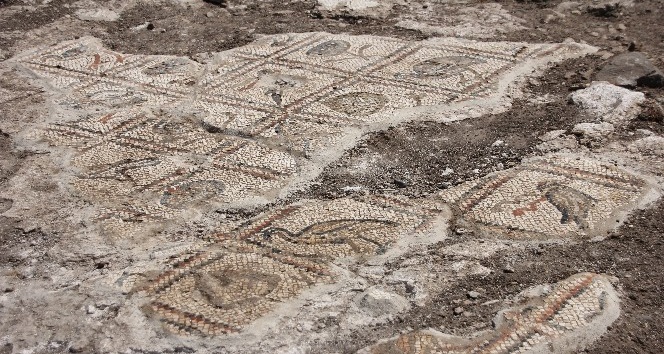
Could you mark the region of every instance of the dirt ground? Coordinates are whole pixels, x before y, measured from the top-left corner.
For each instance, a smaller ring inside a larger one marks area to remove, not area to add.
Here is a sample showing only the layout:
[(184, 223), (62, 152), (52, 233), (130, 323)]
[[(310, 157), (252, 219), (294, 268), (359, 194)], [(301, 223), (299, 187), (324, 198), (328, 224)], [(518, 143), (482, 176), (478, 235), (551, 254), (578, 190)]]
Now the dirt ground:
[[(385, 19), (377, 19), (347, 15), (341, 16), (323, 17), (316, 7), (316, 0), (302, 1), (268, 1), (254, 2), (226, 1), (224, 7), (209, 3), (202, 6), (190, 6), (184, 15), (179, 5), (165, 3), (141, 2), (124, 12), (117, 22), (90, 24), (81, 31), (99, 35), (111, 49), (131, 53), (189, 55), (205, 52), (222, 51), (249, 43), (259, 34), (269, 34), (293, 32), (324, 31), (334, 33), (385, 35), (405, 39), (423, 39), (429, 36), (418, 31), (399, 28), (394, 26), (399, 11), (412, 12), (422, 11), (422, 5), (415, 1), (405, 9), (397, 8), (391, 16)], [(622, 7), (618, 10), (604, 14), (584, 12), (547, 21), (547, 17), (562, 1), (512, 1), (499, 2), (511, 14), (524, 20), (528, 29), (501, 34), (498, 39), (510, 41), (559, 42), (567, 38), (586, 41), (610, 51), (617, 52), (626, 51), (631, 44), (661, 63), (664, 50), (664, 36), (660, 30), (662, 1), (643, 1), (632, 7)], [(72, 0), (54, 0), (34, 11), (18, 12), (2, 22), (2, 31), (23, 31), (47, 25), (64, 16), (71, 16), (73, 11)], [(432, 18), (444, 17), (442, 5), (433, 3), (432, 8), (426, 7)], [(5, 7), (23, 3), (19, 0), (7, 0), (0, 4)], [(148, 24), (151, 29), (140, 31), (131, 29)], [(4, 39), (1, 46), (8, 49), (13, 43)], [(625, 25), (626, 29), (620, 31), (616, 29), (619, 24)], [(441, 7), (440, 13), (435, 6)]]
[[(254, 216), (270, 207), (308, 198), (328, 200), (341, 197), (387, 193), (416, 198), (435, 193), (494, 172), (517, 166), (522, 160), (545, 153), (540, 147), (542, 134), (555, 130), (570, 131), (576, 124), (594, 120), (567, 99), (570, 93), (588, 86), (612, 55), (635, 50), (645, 53), (659, 69), (664, 67), (664, 0), (644, 0), (603, 10), (572, 13), (560, 11), (561, 0), (506, 0), (497, 2), (511, 15), (523, 20), (524, 29), (495, 34), (490, 40), (534, 42), (562, 42), (569, 37), (599, 47), (599, 53), (553, 65), (539, 77), (526, 80), (523, 97), (516, 97), (508, 111), (450, 123), (413, 121), (363, 136), (359, 143), (325, 168), (311, 185), (274, 203), (257, 208), (211, 211), (209, 218), (235, 221)], [(644, 210), (635, 210), (623, 224), (601, 241), (586, 240), (575, 243), (526, 246), (525, 251), (505, 250), (477, 262), (492, 271), (489, 275), (471, 275), (443, 288), (423, 306), (412, 308), (385, 323), (373, 325), (351, 334), (314, 340), (310, 353), (352, 353), (375, 342), (376, 338), (386, 338), (411, 330), (434, 328), (461, 336), (492, 327), (492, 319), (510, 297), (534, 285), (555, 282), (579, 272), (603, 273), (617, 277), (622, 311), (619, 319), (585, 353), (661, 353), (664, 346), (664, 264), (663, 259), (664, 203), (659, 202)], [(315, 0), (222, 1), (223, 7), (210, 2), (141, 1), (124, 9), (121, 2), (108, 2), (121, 15), (117, 21), (79, 21), (76, 17), (77, 0), (30, 1), (0, 0), (0, 62), (30, 47), (91, 35), (99, 38), (107, 48), (123, 53), (179, 55), (202, 61), (204, 53), (219, 52), (248, 44), (263, 35), (315, 31), (386, 36), (407, 40), (423, 40), (436, 35), (397, 26), (403, 14), (443, 19), (446, 15), (443, 1), (406, 1), (382, 19), (342, 13), (333, 17), (319, 10)], [(0, 266), (19, 269), (34, 263), (58, 262), (48, 250), (66, 241), (51, 228), (30, 227), (20, 218), (1, 215), (12, 208), (14, 201), (0, 197)], [(637, 120), (617, 129), (610, 142), (588, 143), (575, 136), (567, 150), (608, 153), (612, 144), (627, 146), (639, 136), (638, 129), (647, 129), (658, 135), (664, 133), (664, 121)], [(6, 190), (13, 175), (39, 151), (26, 151), (14, 142), (16, 131), (0, 132), (0, 190)], [(41, 117), (31, 109), (42, 100), (23, 96), (0, 102), (0, 119), (32, 123)], [(473, 234), (453, 234), (448, 240), (428, 246), (427, 253), (422, 255), (433, 267), (462, 259), (437, 253), (441, 247), (473, 239)], [(0, 89), (33, 94), (40, 89), (23, 87), (7, 74), (0, 82)], [(638, 88), (648, 99), (664, 101), (664, 88)], [(78, 265), (82, 268), (104, 268), (106, 263), (91, 258)], [(70, 349), (41, 348), (33, 353), (76, 352)], [(664, 169), (657, 158), (651, 168), (659, 178)], [(480, 6), (486, 1), (468, 0), (458, 6)], [(0, 293), (14, 293), (14, 285), (2, 285)], [(13, 353), (13, 344), (7, 342), (0, 353)], [(35, 276), (18, 272), (15, 277), (21, 280)], [(467, 292), (477, 291), (481, 296), (470, 300)], [(173, 352), (195, 352), (185, 345)], [(466, 311), (460, 316), (452, 310), (460, 306)], [(392, 270), (400, 268), (399, 262), (387, 265)], [(29, 36), (24, 33), (44, 29)]]

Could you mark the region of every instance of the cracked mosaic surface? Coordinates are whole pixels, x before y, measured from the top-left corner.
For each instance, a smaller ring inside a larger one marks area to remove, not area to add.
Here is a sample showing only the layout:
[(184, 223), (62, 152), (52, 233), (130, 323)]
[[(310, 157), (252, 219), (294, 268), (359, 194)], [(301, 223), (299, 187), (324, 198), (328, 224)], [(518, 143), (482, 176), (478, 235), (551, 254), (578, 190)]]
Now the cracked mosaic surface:
[[(387, 38), (309, 33), (305, 34), (267, 36), (247, 46), (216, 54), (206, 65), (179, 57), (127, 55), (106, 50), (95, 39), (85, 38), (21, 56), (16, 61), (49, 84), (56, 104), (73, 119), (49, 123), (39, 134), (53, 146), (71, 148), (72, 185), (86, 198), (101, 206), (97, 218), (126, 235), (129, 224), (169, 219), (198, 206), (237, 202), (263, 196), (275, 196), (314, 163), (316, 156), (349, 147), (357, 134), (378, 127), (378, 123), (397, 122), (401, 109), (426, 105), (442, 105), (492, 96), (509, 71), (529, 60), (553, 58), (582, 50), (573, 45), (538, 45), (511, 43), (479, 43), (447, 39), (435, 44), (407, 42)], [(548, 239), (586, 234), (643, 194), (644, 183), (628, 173), (585, 158), (551, 157), (463, 184), (442, 193), (417, 200), (386, 196), (303, 201), (272, 209), (235, 227), (183, 246), (169, 268), (156, 277), (141, 272), (141, 266), (115, 274), (114, 283), (124, 292), (146, 290), (151, 302), (144, 310), (171, 331), (182, 334), (215, 335), (239, 332), (285, 303), (319, 284), (333, 284), (340, 278), (335, 263), (343, 258), (384, 254), (397, 241), (424, 233), (444, 212), (443, 202), (451, 204), (468, 225), (508, 239)], [(399, 345), (445, 345), (438, 337), (420, 332), (402, 338)], [(584, 325), (576, 307), (551, 329), (573, 329)], [(530, 328), (541, 325), (539, 315), (519, 313), (530, 319), (505, 319)], [(592, 289), (593, 277), (580, 285), (578, 289)], [(564, 301), (582, 298), (572, 289), (569, 296)], [(486, 340), (506, 343), (503, 337)]]
[(539, 296), (527, 299), (499, 315), (499, 324), (495, 330), (488, 334), (471, 339), (448, 336), (432, 331), (417, 331), (378, 344), (362, 351), (367, 354), (402, 353), (402, 354), (467, 353), (507, 354), (533, 352), (555, 352), (556, 342), (576, 341), (579, 346), (584, 339), (575, 338), (577, 334), (584, 330), (589, 330), (600, 322), (610, 324), (617, 316), (617, 297), (610, 282), (603, 276), (591, 273), (581, 273), (559, 282)]
[(159, 276), (149, 288), (153, 299), (151, 305), (152, 311), (169, 329), (182, 334), (220, 334), (240, 331), (243, 327), (274, 309), (278, 303), (283, 302), (316, 284), (334, 282), (335, 274), (330, 265), (337, 258), (362, 255), (374, 255), (384, 253), (390, 245), (400, 238), (426, 229), (434, 216), (440, 212), (439, 205), (426, 201), (409, 201), (400, 198), (384, 197), (372, 197), (361, 199), (339, 199), (331, 201), (308, 200), (271, 211), (256, 218), (233, 230), (211, 236), (211, 243), (198, 251), (183, 254), (171, 268)]
[(455, 206), (459, 218), (470, 225), (482, 231), (485, 236), (508, 239), (553, 239), (582, 237), (590, 234), (602, 228), (604, 222), (610, 222), (615, 213), (625, 209), (638, 199), (643, 193), (646, 186), (644, 181), (621, 169), (584, 157), (554, 155), (476, 180), (468, 182), (440, 193), (443, 200)]
[(448, 39), (436, 43), (410, 42), (380, 37), (304, 33), (268, 36), (246, 46), (217, 54), (205, 65), (181, 57), (120, 54), (106, 49), (94, 38), (86, 37), (20, 56), (16, 61), (50, 85), (50, 90), (58, 94), (55, 102), (70, 112), (83, 112), (78, 120), (57, 122), (46, 128), (44, 136), (55, 146), (69, 145), (76, 148), (73, 164), (83, 172), (74, 183), (87, 196), (100, 202), (105, 209), (100, 217), (122, 223), (171, 217), (180, 209), (203, 201), (230, 203), (277, 193), (312, 163), (310, 157), (338, 152), (349, 146), (348, 136), (369, 129), (374, 124), (394, 120), (398, 111), (404, 108), (427, 105), (439, 105), (487, 97), (497, 92), (497, 85), (508, 71), (533, 59), (551, 59), (585, 51), (579, 45), (569, 44), (482, 43)]

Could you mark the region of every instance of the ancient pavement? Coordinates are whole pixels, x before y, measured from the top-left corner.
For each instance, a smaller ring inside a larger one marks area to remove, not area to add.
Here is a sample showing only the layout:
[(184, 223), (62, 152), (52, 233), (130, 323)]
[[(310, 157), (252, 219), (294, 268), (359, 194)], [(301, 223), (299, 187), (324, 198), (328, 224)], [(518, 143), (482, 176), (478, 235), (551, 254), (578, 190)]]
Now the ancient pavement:
[[(27, 318), (32, 326), (14, 320), (13, 329), (3, 324), (0, 339), (14, 350), (147, 353), (147, 352), (331, 352), (336, 348), (312, 349), (311, 342), (329, 340), (337, 331), (353, 332), (386, 323), (416, 307), (433, 306), (427, 300), (444, 288), (467, 277), (493, 273), (479, 261), (508, 248), (519, 252), (527, 247), (601, 241), (634, 210), (660, 198), (660, 179), (646, 163), (628, 154), (652, 150), (656, 140), (637, 141), (619, 155), (579, 147), (577, 141), (594, 147), (640, 112), (641, 96), (629, 96), (631, 91), (614, 91), (617, 106), (626, 108), (612, 119), (592, 112), (602, 108), (612, 84), (601, 90), (594, 86), (572, 98), (600, 120), (576, 125), (573, 136), (562, 131), (541, 138), (540, 153), (522, 158), (522, 161), (435, 192), (407, 196), (393, 189), (324, 198), (323, 196), (299, 197), (314, 188), (323, 172), (359, 144), (367, 134), (422, 120), (451, 125), (510, 110), (513, 100), (527, 96), (523, 88), (547, 69), (597, 52), (598, 48), (570, 40), (558, 43), (526, 43), (448, 37), (414, 41), (374, 35), (330, 34), (325, 32), (267, 34), (235, 49), (206, 53), (206, 58), (195, 60), (187, 56), (124, 53), (109, 48), (98, 38), (87, 36), (24, 48), (0, 63), (14, 89), (0, 89), (3, 105), (20, 101), (22, 93), (44, 98), (33, 106), (39, 118), (24, 122), (3, 123), (16, 145), (34, 150), (34, 160), (9, 179), (0, 197), (11, 202), (5, 216), (32, 219), (45, 232), (70, 240), (53, 246), (53, 252), (68, 252), (70, 260), (47, 268), (51, 274), (46, 283), (25, 275), (20, 285), (10, 285), (0, 305), (0, 313), (15, 317), (20, 306), (40, 306)], [(512, 294), (511, 300), (500, 303), (492, 328), (455, 336), (438, 329), (401, 328), (391, 335), (379, 334), (368, 338), (359, 353), (574, 353), (593, 344), (620, 315), (619, 278), (585, 271)], [(434, 245), (441, 254), (465, 255), (433, 270), (421, 257)], [(92, 262), (95, 272), (79, 273), (66, 267), (67, 262)], [(58, 304), (90, 303), (68, 314), (58, 314)], [(56, 176), (57, 184), (35, 189), (31, 183)], [(344, 9), (366, 11), (365, 2), (346, 4)], [(2, 283), (18, 284), (7, 268)], [(583, 105), (584, 92), (599, 105)], [(46, 333), (40, 327), (73, 326)], [(472, 238), (446, 244), (458, 235)], [(455, 316), (471, 316), (463, 308)], [(572, 148), (561, 148), (571, 138)], [(324, 11), (335, 11), (332, 3)]]

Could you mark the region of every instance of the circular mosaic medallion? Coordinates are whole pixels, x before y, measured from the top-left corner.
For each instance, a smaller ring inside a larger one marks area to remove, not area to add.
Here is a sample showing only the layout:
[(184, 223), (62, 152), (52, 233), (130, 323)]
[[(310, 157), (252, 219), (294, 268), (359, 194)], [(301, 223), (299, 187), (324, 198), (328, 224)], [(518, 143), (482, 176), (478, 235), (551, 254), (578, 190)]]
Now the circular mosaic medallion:
[(463, 70), (471, 65), (484, 62), (483, 60), (461, 56), (450, 56), (446, 57), (439, 57), (426, 60), (419, 63), (413, 66), (413, 70), (417, 76), (438, 76), (456, 73)]
[(388, 101), (384, 95), (380, 94), (364, 92), (353, 92), (332, 98), (324, 102), (324, 104), (333, 110), (350, 116), (367, 116), (375, 113), (381, 110), (385, 106)]
[(309, 50), (305, 53), (310, 56), (314, 56), (314, 55), (327, 57), (339, 55), (344, 53), (350, 48), (351, 44), (348, 42), (341, 40), (330, 40), (317, 45)]

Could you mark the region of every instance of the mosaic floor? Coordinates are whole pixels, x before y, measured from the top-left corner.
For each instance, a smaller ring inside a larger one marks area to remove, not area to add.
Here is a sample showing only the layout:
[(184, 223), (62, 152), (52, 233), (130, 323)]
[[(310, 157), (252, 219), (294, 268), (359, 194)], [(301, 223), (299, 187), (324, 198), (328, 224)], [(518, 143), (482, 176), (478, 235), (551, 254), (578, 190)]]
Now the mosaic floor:
[(15, 59), (18, 65), (37, 77), (54, 93), (57, 109), (78, 120), (58, 120), (44, 129), (42, 136), (54, 146), (69, 146), (76, 150), (71, 164), (80, 171), (73, 184), (87, 198), (95, 201), (101, 206), (100, 218), (127, 223), (173, 217), (180, 209), (211, 202), (228, 204), (277, 194), (303, 171), (309, 169), (314, 157), (339, 153), (353, 144), (352, 140), (378, 123), (394, 122), (400, 109), (417, 106), (438, 105), (488, 97), (498, 92), (498, 84), (512, 70), (531, 61), (552, 60), (586, 50), (575, 44), (482, 43), (448, 39), (431, 44), (378, 37), (305, 33), (268, 36), (246, 46), (215, 54), (209, 63), (203, 64), (181, 57), (121, 54), (105, 49), (95, 38), (87, 37), (28, 53)]
[[(104, 48), (96, 39), (87, 37), (23, 55), (14, 61), (46, 86), (54, 104), (49, 122), (33, 133), (67, 155), (73, 190), (97, 206), (96, 220), (127, 236), (132, 225), (181, 217), (191, 211), (231, 205), (254, 205), (278, 198), (313, 167), (324, 167), (363, 134), (410, 118), (403, 113), (405, 108), (451, 104), (503, 95), (513, 70), (583, 52), (582, 48), (573, 44), (480, 43), (445, 38), (434, 43), (410, 42), (378, 37), (306, 33), (263, 37), (254, 43), (215, 55), (204, 64), (180, 57), (119, 54)], [(209, 336), (241, 332), (316, 285), (340, 283), (339, 260), (358, 263), (390, 252), (398, 241), (416, 236), (425, 238), (451, 207), (455, 223), (475, 231), (474, 237), (520, 241), (574, 239), (599, 235), (647, 192), (647, 183), (628, 172), (583, 156), (550, 155), (420, 199), (381, 195), (325, 200), (305, 200), (269, 209), (256, 217), (223, 226), (217, 233), (183, 242), (173, 254), (149, 259), (159, 266), (159, 275), (133, 268), (131, 274), (116, 272), (123, 293), (145, 293), (150, 304), (142, 308), (149, 317), (177, 334)], [(559, 340), (605, 316), (605, 296), (614, 296), (610, 284), (600, 275), (580, 274), (555, 285), (552, 292), (508, 310), (496, 332), (477, 339), (453, 338), (428, 331), (411, 333), (366, 349), (370, 353), (517, 353)]]
[(398, 354), (469, 353), (505, 354), (533, 352), (544, 353), (552, 353), (561, 352), (563, 345), (565, 353), (576, 347), (581, 348), (586, 344), (578, 335), (581, 331), (593, 328), (597, 322), (612, 322), (618, 315), (618, 300), (611, 284), (604, 276), (590, 273), (583, 273), (575, 275), (556, 284), (542, 295), (534, 298), (527, 298), (499, 315), (497, 328), (490, 333), (471, 339), (448, 336), (432, 331), (417, 331), (381, 343), (360, 352), (367, 354)]

